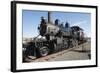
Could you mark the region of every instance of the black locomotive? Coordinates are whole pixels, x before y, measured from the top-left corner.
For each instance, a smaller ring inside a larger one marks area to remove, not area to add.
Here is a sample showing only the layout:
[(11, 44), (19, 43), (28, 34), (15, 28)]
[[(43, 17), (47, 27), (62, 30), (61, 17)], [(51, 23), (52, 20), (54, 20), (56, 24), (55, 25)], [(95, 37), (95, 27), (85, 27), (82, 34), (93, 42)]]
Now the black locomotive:
[(33, 38), (35, 39), (31, 41), (26, 44), (23, 44), (23, 48), (24, 48), (23, 52), (23, 56), (25, 57), (29, 55), (33, 55), (37, 57), (41, 57), (46, 56), (49, 54), (65, 49), (72, 48), (70, 47), (78, 46), (79, 44), (84, 42), (85, 38), (84, 39), (84, 34), (83, 29), (78, 26), (74, 26), (70, 27), (69, 23), (67, 21), (64, 27), (63, 23), (59, 23), (59, 19), (56, 19), (54, 23), (51, 21), (50, 12), (48, 12), (48, 22), (43, 18), (45, 17), (41, 17), (41, 21), (39, 27), (37, 28), (39, 31), (39, 36), (41, 36), (41, 38), (35, 37), (37, 38)]

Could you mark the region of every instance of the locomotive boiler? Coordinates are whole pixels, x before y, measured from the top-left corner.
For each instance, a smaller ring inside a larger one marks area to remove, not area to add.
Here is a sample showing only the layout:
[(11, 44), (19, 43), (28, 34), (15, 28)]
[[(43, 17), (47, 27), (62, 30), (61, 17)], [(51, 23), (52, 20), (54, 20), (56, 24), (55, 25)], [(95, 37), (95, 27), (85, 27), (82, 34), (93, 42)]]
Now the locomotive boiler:
[(59, 51), (64, 50), (62, 49), (67, 49), (72, 47), (77, 46), (84, 41), (85, 37), (84, 39), (84, 34), (83, 29), (78, 26), (74, 26), (70, 27), (69, 23), (67, 21), (65, 25), (62, 24), (64, 23), (59, 23), (59, 21), (57, 18), (54, 23), (52, 22), (51, 17), (51, 12), (48, 12), (48, 21), (43, 17), (41, 17), (41, 21), (39, 27), (37, 28), (39, 32), (39, 35), (37, 35), (42, 37), (40, 38), (36, 37), (35, 39), (30, 42), (26, 43), (28, 44), (23, 44), (23, 46), (25, 49), (23, 54), (26, 56), (30, 54), (36, 56), (36, 57), (40, 57), (47, 56), (49, 54)]

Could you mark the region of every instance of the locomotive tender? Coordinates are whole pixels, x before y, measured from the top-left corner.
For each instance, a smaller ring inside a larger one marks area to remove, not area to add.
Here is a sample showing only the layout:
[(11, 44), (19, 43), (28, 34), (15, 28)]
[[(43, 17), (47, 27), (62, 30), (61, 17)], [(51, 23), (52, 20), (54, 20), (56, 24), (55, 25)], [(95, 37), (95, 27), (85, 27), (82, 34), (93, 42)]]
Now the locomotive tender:
[(40, 39), (40, 41), (38, 37), (34, 38), (34, 40), (30, 42), (26, 43), (28, 44), (23, 44), (23, 49), (24, 47), (23, 54), (24, 57), (29, 55), (33, 55), (37, 57), (41, 57), (46, 56), (49, 54), (65, 49), (67, 49), (71, 47), (78, 46), (78, 44), (83, 42), (84, 40), (84, 34), (83, 29), (78, 26), (74, 26), (70, 27), (68, 21), (65, 25), (64, 27), (63, 24), (60, 24), (58, 19), (55, 20), (55, 22), (54, 24), (51, 20), (51, 12), (48, 12), (48, 23), (44, 18), (44, 17), (41, 18), (41, 22), (38, 28), (39, 32), (39, 36), (44, 37), (46, 38), (44, 39)]

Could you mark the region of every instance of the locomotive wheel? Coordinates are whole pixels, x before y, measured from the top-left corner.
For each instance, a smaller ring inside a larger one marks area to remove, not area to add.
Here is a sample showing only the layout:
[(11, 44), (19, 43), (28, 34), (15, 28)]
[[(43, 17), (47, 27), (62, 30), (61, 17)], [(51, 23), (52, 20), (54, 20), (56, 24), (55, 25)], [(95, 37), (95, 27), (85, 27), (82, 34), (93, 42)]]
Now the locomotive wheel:
[(69, 46), (68, 41), (65, 45), (65, 47), (67, 50)]
[(72, 39), (72, 41), (70, 45), (71, 48), (77, 46), (78, 46), (78, 41), (74, 39)]
[(57, 50), (57, 45), (56, 44), (52, 42), (50, 46), (49, 45), (50, 50), (50, 54), (52, 54), (56, 52)]
[(38, 55), (41, 57), (47, 56), (49, 53), (49, 48), (46, 46), (41, 47), (38, 51)]
[(76, 46), (78, 46), (78, 41), (77, 40), (73, 40), (73, 47)]
[(58, 51), (57, 46), (54, 42), (53, 49), (54, 47), (54, 52), (57, 52)]
[(64, 48), (68, 49), (69, 47), (69, 41), (68, 40), (64, 40), (63, 45), (64, 43)]

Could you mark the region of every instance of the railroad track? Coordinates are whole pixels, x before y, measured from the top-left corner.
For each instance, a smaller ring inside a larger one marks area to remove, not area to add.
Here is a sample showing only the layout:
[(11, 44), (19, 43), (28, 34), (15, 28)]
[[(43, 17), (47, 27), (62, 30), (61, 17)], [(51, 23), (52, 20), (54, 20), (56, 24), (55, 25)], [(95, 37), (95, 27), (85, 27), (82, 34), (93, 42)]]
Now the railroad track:
[[(89, 41), (87, 42), (86, 42), (77, 46), (76, 46), (72, 48), (66, 49), (62, 51), (52, 54), (51, 54), (47, 56), (36, 59), (37, 58), (33, 57), (30, 56), (31, 59), (27, 60), (27, 62), (38, 62), (51, 61), (56, 58), (59, 57), (60, 57), (69, 52), (69, 51), (78, 50), (83, 51), (83, 52), (87, 50), (87, 48), (90, 48), (90, 41)], [(79, 48), (80, 48), (80, 49), (79, 50)]]

